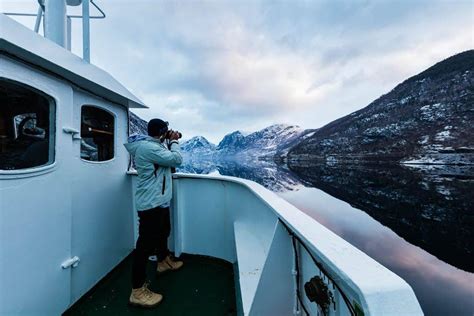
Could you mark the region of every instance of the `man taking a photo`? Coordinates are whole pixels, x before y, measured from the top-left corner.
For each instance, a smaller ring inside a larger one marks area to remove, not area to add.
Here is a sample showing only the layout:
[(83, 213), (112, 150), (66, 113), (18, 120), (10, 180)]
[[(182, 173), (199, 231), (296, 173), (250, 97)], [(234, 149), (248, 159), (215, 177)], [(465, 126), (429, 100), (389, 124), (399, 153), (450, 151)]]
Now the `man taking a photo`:
[(169, 270), (176, 270), (183, 266), (183, 262), (174, 260), (170, 254), (167, 243), (171, 228), (170, 219), (170, 201), (172, 197), (172, 184), (171, 169), (179, 166), (182, 162), (182, 157), (180, 153), (178, 140), (182, 134), (168, 129), (168, 123), (158, 119), (152, 119), (148, 124), (148, 136), (142, 135), (131, 136), (128, 143), (124, 145), (133, 157), (138, 176), (135, 198), (136, 207), (138, 211), (139, 225), (139, 234), (133, 257), (132, 280), (132, 292), (129, 300), (130, 304), (143, 307), (153, 307), (159, 304), (163, 298), (161, 294), (155, 293), (148, 289), (146, 281), (146, 267), (149, 255), (157, 255), (157, 272), (160, 273)]

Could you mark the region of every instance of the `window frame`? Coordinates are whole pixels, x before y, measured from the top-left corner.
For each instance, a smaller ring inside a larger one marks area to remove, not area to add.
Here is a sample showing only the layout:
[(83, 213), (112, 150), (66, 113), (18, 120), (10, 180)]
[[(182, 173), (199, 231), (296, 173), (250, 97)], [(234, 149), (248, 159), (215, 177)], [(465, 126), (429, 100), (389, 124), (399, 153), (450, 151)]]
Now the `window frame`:
[[(94, 161), (81, 158), (81, 153), (82, 143), (79, 144), (79, 157), (81, 161), (86, 163), (99, 165), (108, 163), (112, 162), (116, 159), (117, 153), (117, 117), (116, 113), (105, 107), (97, 104), (85, 103), (80, 106), (79, 117), (79, 132), (82, 128), (82, 112), (84, 107), (90, 107), (98, 109), (107, 113), (112, 116), (114, 125), (113, 128), (113, 156), (111, 159), (100, 161)], [(80, 132), (79, 134), (82, 141), (82, 136)]]
[(57, 125), (58, 119), (57, 115), (58, 111), (58, 99), (37, 87), (20, 80), (8, 77), (1, 76), (0, 81), (8, 82), (14, 85), (23, 87), (45, 98), (49, 104), (49, 122), (50, 126), (49, 141), (49, 155), (52, 155), (52, 161), (48, 164), (19, 169), (8, 170), (0, 169), (0, 179), (21, 178), (45, 174), (53, 171), (58, 168), (57, 157)]

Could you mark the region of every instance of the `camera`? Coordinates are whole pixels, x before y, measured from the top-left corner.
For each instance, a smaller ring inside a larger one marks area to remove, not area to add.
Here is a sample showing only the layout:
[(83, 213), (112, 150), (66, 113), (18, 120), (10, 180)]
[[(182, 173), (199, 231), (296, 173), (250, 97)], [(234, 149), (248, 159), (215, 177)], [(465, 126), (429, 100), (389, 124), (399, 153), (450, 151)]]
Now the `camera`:
[(169, 130), (165, 133), (164, 138), (166, 139), (170, 139), (172, 134), (173, 133), (177, 133), (178, 135), (178, 139), (182, 138), (182, 134), (180, 132), (172, 130)]

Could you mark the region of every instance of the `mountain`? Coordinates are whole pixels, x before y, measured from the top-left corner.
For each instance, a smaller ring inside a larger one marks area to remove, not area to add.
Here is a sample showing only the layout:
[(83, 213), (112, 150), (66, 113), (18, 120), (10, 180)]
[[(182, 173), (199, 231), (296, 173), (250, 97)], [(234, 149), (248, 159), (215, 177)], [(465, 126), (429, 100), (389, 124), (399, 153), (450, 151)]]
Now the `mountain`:
[[(186, 141), (182, 142), (181, 147), (183, 153), (188, 159), (197, 160), (202, 158), (209, 159), (219, 159), (231, 160), (235, 158), (250, 160), (263, 157), (272, 158), (276, 153), (285, 152), (294, 144), (315, 130), (303, 130), (299, 126), (280, 124), (276, 124), (245, 136), (241, 131), (235, 131), (224, 136), (217, 146), (211, 143), (204, 136), (196, 136)], [(147, 134), (147, 122), (130, 111), (130, 134)]]
[(241, 132), (237, 131), (226, 135), (216, 148), (216, 155), (221, 158), (237, 158), (235, 157), (249, 158), (272, 159), (274, 155), (287, 149), (289, 145), (294, 143), (298, 139), (304, 135), (305, 135), (313, 130), (305, 130), (295, 125), (275, 124), (245, 136)]
[(214, 153), (216, 146), (208, 141), (205, 137), (201, 136), (195, 136), (189, 140), (185, 141), (181, 144), (181, 149), (184, 154), (193, 155), (200, 157), (212, 155)]
[(218, 145), (216, 149), (220, 152), (234, 153), (243, 149), (245, 141), (244, 142), (245, 137), (240, 131), (236, 131), (231, 133), (224, 136), (224, 137)]
[(274, 155), (282, 152), (286, 152), (291, 145), (302, 139), (307, 135), (314, 130), (302, 130), (299, 126), (280, 124), (276, 124), (245, 136), (241, 131), (235, 131), (224, 136), (217, 146), (213, 145), (201, 136), (194, 137), (181, 145), (184, 154), (194, 160), (204, 158), (208, 159), (212, 157), (213, 160), (254, 160), (259, 159), (272, 160)]
[[(209, 159), (209, 157), (213, 155), (216, 148), (216, 146), (208, 141), (205, 137), (200, 136), (196, 136), (192, 138), (181, 143), (181, 148), (183, 155), (188, 156), (187, 159), (194, 157), (192, 156), (197, 157)], [(136, 134), (140, 134), (147, 135), (147, 122), (135, 114), (129, 111), (129, 123), (130, 135)]]
[(312, 136), (306, 138), (290, 149), (288, 153), (288, 164), (298, 164), (312, 162), (387, 162), (465, 164), (474, 164), (474, 50), (470, 50), (451, 57), (410, 78), (397, 86), (391, 91), (360, 110), (332, 122), (314, 132)]
[(314, 135), (314, 133), (318, 130), (316, 129), (308, 129), (304, 130), (300, 133), (294, 136), (287, 139), (280, 144), (279, 144), (278, 148), (276, 152), (273, 156), (273, 159), (278, 162), (282, 162), (286, 160), (289, 150), (304, 140)]
[(144, 120), (132, 112), (129, 111), (129, 129), (130, 135), (137, 134), (142, 134), (147, 135), (147, 121)]

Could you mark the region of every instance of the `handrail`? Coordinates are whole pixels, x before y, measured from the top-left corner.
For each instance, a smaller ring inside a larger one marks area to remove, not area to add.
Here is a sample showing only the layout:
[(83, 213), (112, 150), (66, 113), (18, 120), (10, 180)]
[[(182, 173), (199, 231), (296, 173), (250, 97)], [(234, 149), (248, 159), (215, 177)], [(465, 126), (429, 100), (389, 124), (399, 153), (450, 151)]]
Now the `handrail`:
[[(105, 19), (106, 17), (106, 15), (104, 11), (92, 0), (90, 0), (90, 3), (102, 14), (99, 16), (89, 16), (90, 19)], [(69, 15), (66, 17), (75, 18), (81, 18), (84, 16), (80, 15)]]
[[(400, 300), (404, 301), (402, 310), (406, 313), (413, 315), (423, 315), (422, 310), (412, 288), (401, 278), (391, 271), (346, 241), (279, 196), (252, 181), (228, 176), (188, 174), (177, 173), (173, 175), (173, 179), (191, 179), (214, 180), (237, 184), (247, 188), (259, 199), (272, 210), (279, 220), (288, 227), (314, 257), (318, 259), (329, 276), (336, 279), (338, 283), (338, 287), (342, 286), (345, 290), (354, 291), (361, 294), (359, 307), (370, 315), (376, 315), (382, 312), (398, 313), (397, 308), (401, 307), (392, 302)], [(348, 307), (349, 311), (354, 312), (354, 306)], [(308, 226), (310, 222), (314, 224)], [(349, 256), (351, 260), (347, 260)]]
[[(19, 16), (36, 17), (40, 14), (44, 15), (42, 14), (44, 13), (31, 13), (7, 12), (3, 12), (1, 13), (6, 15), (13, 16)], [(101, 14), (102, 15), (97, 15), (91, 16), (88, 18), (93, 19), (105, 19), (106, 15), (104, 11), (93, 1), (95, 0), (90, 0), (90, 2)], [(81, 18), (84, 16), (80, 15), (67, 15), (68, 18)]]

